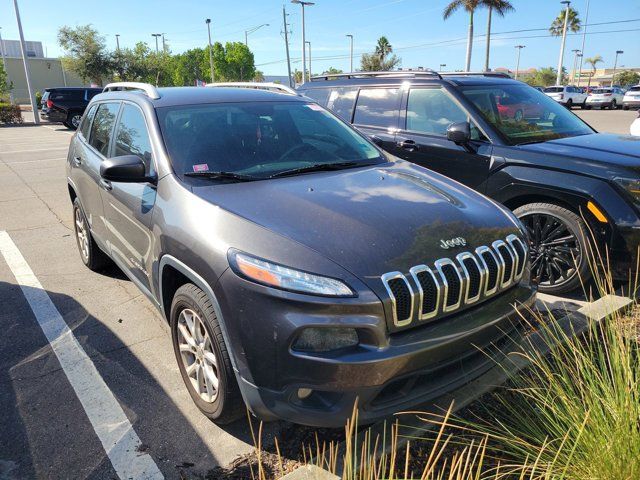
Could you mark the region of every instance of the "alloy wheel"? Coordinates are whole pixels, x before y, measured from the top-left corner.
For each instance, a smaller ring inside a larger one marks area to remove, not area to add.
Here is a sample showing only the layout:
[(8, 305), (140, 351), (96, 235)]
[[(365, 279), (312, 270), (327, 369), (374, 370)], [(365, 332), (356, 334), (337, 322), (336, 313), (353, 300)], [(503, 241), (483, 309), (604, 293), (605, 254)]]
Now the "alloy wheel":
[(577, 266), (581, 263), (583, 252), (576, 234), (564, 221), (553, 215), (545, 213), (530, 213), (519, 218), (528, 230), (531, 245), (531, 270), (533, 279), (541, 286), (558, 287), (571, 282), (578, 273)]
[(524, 116), (522, 110), (517, 110), (514, 115), (514, 120), (518, 122), (522, 120)]
[(193, 310), (186, 308), (179, 313), (177, 329), (178, 337), (178, 345), (183, 366), (192, 386), (203, 401), (210, 403), (214, 402), (217, 398), (219, 381), (217, 360), (209, 334), (200, 316)]
[(77, 115), (73, 115), (71, 119), (71, 123), (75, 130), (76, 129), (77, 129), (80, 123), (82, 117), (80, 116), (82, 115), (75, 114)]
[(75, 225), (75, 229), (79, 248), (84, 261), (87, 262), (89, 258), (89, 234), (84, 221), (83, 215), (79, 208), (75, 207), (74, 211)]

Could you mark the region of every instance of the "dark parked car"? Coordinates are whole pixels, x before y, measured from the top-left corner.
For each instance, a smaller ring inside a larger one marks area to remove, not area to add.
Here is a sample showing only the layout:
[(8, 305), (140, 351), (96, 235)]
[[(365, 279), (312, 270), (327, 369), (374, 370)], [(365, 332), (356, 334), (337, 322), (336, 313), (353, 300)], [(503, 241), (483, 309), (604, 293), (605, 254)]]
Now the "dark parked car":
[(48, 120), (54, 122), (61, 122), (68, 128), (75, 130), (78, 126), (86, 107), (91, 99), (96, 95), (102, 92), (102, 88), (66, 87), (48, 88), (44, 91), (41, 101), (41, 107), (40, 115), (42, 119)]
[[(69, 148), (67, 174), (81, 259), (90, 269), (98, 269), (109, 256), (140, 289), (170, 324), (176, 358), (186, 386), (201, 412), (220, 423), (231, 421), (247, 406), (262, 419), (282, 418), (308, 425), (342, 426), (358, 397), (363, 421), (368, 421), (417, 404), (470, 380), (495, 364), (479, 348), (506, 341), (518, 318), (535, 300), (535, 287), (531, 284), (524, 228), (511, 212), (469, 188), (440, 175), (387, 154), (322, 107), (299, 95), (233, 88), (163, 88), (127, 83), (110, 85), (91, 102)], [(110, 91), (136, 87), (143, 91)]]
[[(568, 292), (580, 286), (580, 276), (586, 281), (590, 274), (587, 239), (593, 231), (601, 256), (610, 258), (616, 276), (628, 279), (630, 268), (635, 272), (638, 246), (640, 242), (640, 138), (599, 133), (546, 95), (520, 82), (495, 74), (459, 74), (381, 72), (347, 74), (318, 77), (300, 87), (300, 92), (332, 110), (347, 122), (351, 122), (387, 151), (399, 157), (448, 176), (493, 198), (512, 209), (528, 228), (531, 247), (533, 276), (541, 291), (549, 293)], [(518, 115), (499, 100), (506, 98), (510, 105), (528, 105)]]

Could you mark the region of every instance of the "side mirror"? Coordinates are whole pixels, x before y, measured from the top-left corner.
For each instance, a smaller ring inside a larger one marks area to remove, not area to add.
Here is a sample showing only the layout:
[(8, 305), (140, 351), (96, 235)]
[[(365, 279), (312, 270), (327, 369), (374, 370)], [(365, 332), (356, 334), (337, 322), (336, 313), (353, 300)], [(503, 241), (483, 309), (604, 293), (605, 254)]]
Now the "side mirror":
[(154, 181), (155, 177), (150, 177), (146, 175), (146, 168), (142, 159), (136, 155), (123, 155), (105, 160), (100, 167), (100, 174), (102, 178), (109, 181), (129, 183), (140, 183)]
[(469, 122), (452, 123), (447, 129), (447, 139), (455, 143), (455, 144), (464, 146), (464, 145), (468, 144), (471, 139), (471, 135), (470, 126)]

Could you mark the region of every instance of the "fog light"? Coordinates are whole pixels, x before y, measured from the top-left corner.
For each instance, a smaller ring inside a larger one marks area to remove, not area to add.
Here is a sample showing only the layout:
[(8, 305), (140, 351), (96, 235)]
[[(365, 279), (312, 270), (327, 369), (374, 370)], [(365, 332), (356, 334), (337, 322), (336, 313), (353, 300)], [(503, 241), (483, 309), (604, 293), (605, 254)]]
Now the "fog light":
[(308, 388), (301, 388), (297, 390), (297, 395), (300, 400), (303, 400), (309, 397), (313, 392), (313, 390)]
[(293, 349), (298, 351), (315, 352), (324, 352), (354, 346), (359, 343), (358, 335), (355, 329), (351, 328), (323, 327), (317, 328), (307, 328), (302, 332), (293, 345)]

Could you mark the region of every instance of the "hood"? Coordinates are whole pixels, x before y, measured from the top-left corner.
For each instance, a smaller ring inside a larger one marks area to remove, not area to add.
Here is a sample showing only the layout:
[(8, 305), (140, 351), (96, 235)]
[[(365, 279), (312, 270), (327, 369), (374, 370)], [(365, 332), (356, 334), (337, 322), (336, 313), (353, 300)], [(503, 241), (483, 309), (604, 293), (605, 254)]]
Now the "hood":
[(634, 169), (640, 169), (640, 137), (625, 135), (596, 133), (553, 140), (537, 144), (532, 144), (519, 147), (525, 150), (533, 151), (555, 155), (562, 155), (587, 159)]
[[(443, 257), (451, 257), (465, 250), (488, 244), (518, 230), (513, 218), (489, 199), (451, 180), (406, 162), (328, 172), (321, 172), (262, 181), (193, 187), (193, 193), (226, 210), (316, 251), (366, 281), (387, 272), (398, 270), (406, 273), (414, 265), (431, 262)], [(441, 240), (450, 240), (463, 236), (468, 246), (442, 249)]]

